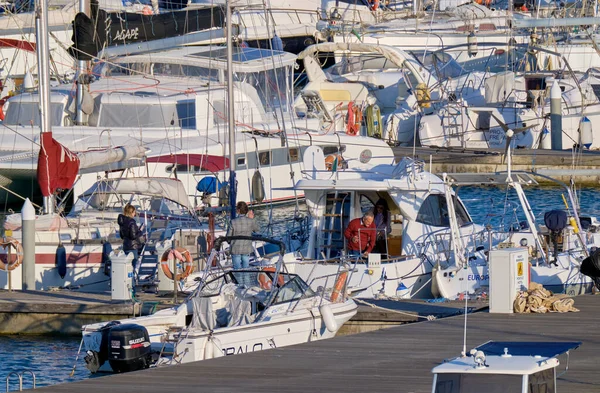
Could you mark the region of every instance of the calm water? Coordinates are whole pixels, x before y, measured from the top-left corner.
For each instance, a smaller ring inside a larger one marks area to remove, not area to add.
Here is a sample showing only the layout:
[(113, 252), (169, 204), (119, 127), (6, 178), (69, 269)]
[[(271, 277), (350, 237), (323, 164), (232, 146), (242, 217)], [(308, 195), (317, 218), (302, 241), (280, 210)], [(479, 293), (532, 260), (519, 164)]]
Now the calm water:
[[(84, 365), (83, 354), (79, 359), (74, 376), (69, 376), (73, 367), (80, 341), (79, 337), (67, 338), (52, 338), (36, 336), (0, 336), (0, 359), (2, 359), (2, 367), (0, 371), (0, 389), (4, 390), (6, 376), (12, 371), (33, 370), (36, 374), (38, 386), (42, 386), (69, 382), (91, 377)], [(502, 190), (495, 188), (463, 187), (458, 193), (475, 221), (482, 224), (490, 223), (496, 228), (525, 218), (521, 213), (515, 211), (519, 205), (514, 191), (507, 194)], [(538, 221), (543, 222), (543, 213), (552, 209), (563, 209), (564, 205), (561, 195), (564, 191), (558, 188), (530, 188), (525, 190)], [(272, 213), (274, 222), (273, 233), (279, 233), (287, 227), (294, 215), (294, 206), (278, 207), (272, 211), (266, 210), (257, 211), (257, 218), (264, 223), (268, 222), (268, 216)], [(600, 200), (597, 189), (587, 188), (580, 191), (580, 204), (583, 213), (600, 216)], [(24, 375), (24, 388), (31, 387), (31, 376)], [(18, 390), (17, 378), (13, 376), (11, 380), (11, 390)], [(300, 212), (306, 214), (305, 205), (300, 205)], [(505, 201), (509, 202), (509, 208), (504, 210)]]

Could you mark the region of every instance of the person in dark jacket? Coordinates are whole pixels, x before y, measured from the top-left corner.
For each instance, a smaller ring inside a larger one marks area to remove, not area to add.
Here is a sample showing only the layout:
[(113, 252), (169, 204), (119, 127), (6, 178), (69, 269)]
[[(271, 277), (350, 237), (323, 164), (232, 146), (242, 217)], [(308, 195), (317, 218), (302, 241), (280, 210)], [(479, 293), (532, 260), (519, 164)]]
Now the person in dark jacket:
[(123, 210), (123, 214), (119, 214), (118, 218), (118, 222), (120, 229), (120, 236), (123, 240), (123, 250), (125, 253), (134, 252), (134, 257), (133, 261), (134, 269), (138, 258), (143, 248), (145, 241), (145, 236), (138, 226), (135, 220), (136, 211), (135, 207), (128, 203)]

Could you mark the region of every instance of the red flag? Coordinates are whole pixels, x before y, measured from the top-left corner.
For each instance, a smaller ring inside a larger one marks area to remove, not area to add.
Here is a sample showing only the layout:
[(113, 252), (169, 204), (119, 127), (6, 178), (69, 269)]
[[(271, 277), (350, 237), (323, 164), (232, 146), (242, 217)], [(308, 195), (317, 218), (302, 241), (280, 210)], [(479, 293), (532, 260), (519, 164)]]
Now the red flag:
[(73, 185), (79, 170), (79, 158), (72, 152), (52, 138), (52, 132), (45, 132), (41, 134), (40, 145), (40, 152), (38, 158), (37, 176), (39, 185), (43, 196), (50, 196), (58, 189), (70, 189)]

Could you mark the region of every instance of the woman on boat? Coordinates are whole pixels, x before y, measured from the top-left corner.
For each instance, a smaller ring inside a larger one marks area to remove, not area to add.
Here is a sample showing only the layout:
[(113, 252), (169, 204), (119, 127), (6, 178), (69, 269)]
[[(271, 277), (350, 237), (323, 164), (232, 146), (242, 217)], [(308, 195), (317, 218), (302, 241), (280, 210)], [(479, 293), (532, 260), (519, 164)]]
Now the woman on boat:
[[(246, 202), (241, 201), (236, 204), (237, 217), (231, 221), (231, 225), (227, 234), (229, 236), (252, 236), (253, 232), (258, 232), (260, 228), (254, 219), (254, 215), (252, 211), (250, 211)], [(232, 240), (230, 249), (232, 260), (233, 268), (237, 270), (240, 269), (244, 269), (249, 267), (249, 254), (253, 252), (251, 240)]]
[(123, 210), (123, 214), (119, 214), (118, 219), (120, 237), (123, 239), (123, 250), (126, 254), (132, 252), (134, 253), (133, 265), (134, 269), (145, 242), (145, 237), (135, 220), (136, 208), (130, 204), (127, 204)]
[(375, 205), (375, 213), (374, 222), (377, 230), (377, 234), (376, 243), (373, 252), (384, 254), (387, 254), (387, 250), (386, 239), (391, 230), (390, 219), (390, 214), (389, 210), (388, 205), (385, 199), (380, 198)]

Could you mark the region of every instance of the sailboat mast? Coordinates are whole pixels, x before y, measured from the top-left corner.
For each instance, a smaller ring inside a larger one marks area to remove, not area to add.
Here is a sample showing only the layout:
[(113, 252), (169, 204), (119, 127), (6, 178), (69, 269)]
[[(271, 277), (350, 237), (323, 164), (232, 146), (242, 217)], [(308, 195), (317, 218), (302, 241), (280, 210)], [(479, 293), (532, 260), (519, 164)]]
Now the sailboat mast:
[(226, 25), (227, 63), (227, 83), (228, 117), (229, 145), (229, 163), (230, 171), (229, 184), (231, 219), (235, 218), (236, 211), (235, 206), (236, 183), (235, 176), (236, 165), (235, 154), (235, 119), (234, 102), (233, 79), (233, 40), (232, 29), (233, 25), (232, 21), (231, 0), (228, 0), (226, 4)]
[[(47, 0), (36, 0), (36, 7), (35, 17), (36, 29), (37, 54), (38, 70), (38, 84), (40, 116), (40, 133), (51, 132), (50, 103), (50, 93), (49, 89), (50, 83), (49, 62), (48, 39), (48, 19)], [(53, 196), (44, 196), (43, 203), (43, 210), (45, 214), (52, 213), (54, 209)]]
[[(88, 62), (87, 60), (77, 60), (77, 72), (76, 95), (76, 111), (75, 124), (82, 125), (86, 123), (85, 118), (83, 110), (84, 90), (86, 86), (86, 78)], [(89, 17), (91, 16), (91, 4), (90, 0), (80, 0), (79, 5), (79, 12), (83, 13)]]

